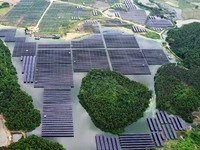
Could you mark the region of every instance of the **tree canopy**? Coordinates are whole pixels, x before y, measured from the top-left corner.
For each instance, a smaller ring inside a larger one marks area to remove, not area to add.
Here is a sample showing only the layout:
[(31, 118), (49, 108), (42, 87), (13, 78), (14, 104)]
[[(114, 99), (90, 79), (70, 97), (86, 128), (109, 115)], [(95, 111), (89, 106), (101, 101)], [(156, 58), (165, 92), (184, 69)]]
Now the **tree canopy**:
[(170, 29), (167, 34), (167, 39), (166, 39), (170, 46), (172, 51), (183, 60), (183, 62), (184, 66), (188, 68), (200, 66), (200, 23), (195, 22), (190, 24), (185, 25), (180, 28)]
[(20, 85), (18, 84), (18, 80), (16, 75), (16, 71), (11, 61), (11, 55), (9, 50), (4, 44), (1, 39), (0, 41), (0, 113), (3, 113), (6, 120), (6, 126), (11, 130), (18, 130), (31, 131), (33, 130), (40, 125), (41, 119), (40, 113), (39, 110), (35, 109), (32, 103), (32, 98), (25, 92), (20, 89)]
[(152, 92), (146, 87), (142, 84), (131, 80), (118, 72), (107, 70), (92, 69), (87, 75), (83, 78), (81, 87), (78, 96), (82, 105), (86, 110), (89, 114), (93, 122), (97, 127), (106, 132), (110, 132), (116, 134), (123, 132), (125, 127), (131, 124), (136, 121), (143, 116), (143, 112), (148, 108), (149, 101), (152, 96)]
[(8, 148), (8, 150), (65, 150), (65, 148), (60, 144), (56, 142), (50, 141), (44, 138), (36, 136), (37, 135), (31, 135), (24, 139), (23, 138), (19, 140), (19, 141), (15, 143), (11, 143)]
[(188, 122), (192, 122), (193, 121), (192, 112), (196, 110), (200, 105), (200, 75), (199, 77), (200, 72), (200, 68), (195, 68), (187, 70), (184, 68), (175, 64), (169, 64), (162, 66), (158, 71), (155, 77), (155, 88), (156, 92), (157, 102), (156, 104), (159, 109), (165, 110), (169, 113), (171, 114), (180, 115), (184, 120)]

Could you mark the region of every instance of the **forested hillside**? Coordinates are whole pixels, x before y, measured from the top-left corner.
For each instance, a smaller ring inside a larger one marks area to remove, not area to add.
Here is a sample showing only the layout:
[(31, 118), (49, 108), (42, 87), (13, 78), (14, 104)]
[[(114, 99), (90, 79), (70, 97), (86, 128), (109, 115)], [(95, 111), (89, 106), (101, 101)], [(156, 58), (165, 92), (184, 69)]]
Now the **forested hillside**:
[(158, 70), (158, 71), (155, 77), (155, 87), (157, 99), (157, 108), (164, 110), (165, 110), (170, 114), (180, 115), (184, 120), (188, 122), (192, 122), (193, 121), (192, 114), (193, 111), (197, 110), (198, 107), (200, 107), (200, 75), (199, 77), (200, 72), (200, 68), (195, 68), (188, 70), (180, 66), (176, 66), (175, 64), (168, 64), (163, 66)]
[(13, 142), (10, 146), (9, 144), (8, 150), (65, 150), (65, 148), (63, 146), (56, 142), (50, 141), (44, 138), (36, 136), (37, 135), (31, 135), (24, 139), (20, 139), (18, 142), (14, 143)]
[(183, 63), (185, 67), (189, 68), (193, 67), (200, 66), (200, 23), (196, 23), (196, 22), (194, 23), (188, 24), (181, 27), (182, 28), (177, 28), (169, 30), (167, 34), (167, 39), (166, 39), (170, 46), (172, 51), (178, 56), (182, 59), (183, 59)]
[(11, 61), (11, 55), (9, 50), (4, 44), (1, 39), (0, 41), (0, 113), (4, 113), (3, 114), (6, 120), (6, 126), (11, 130), (18, 130), (31, 131), (33, 130), (40, 125), (41, 119), (40, 113), (39, 110), (35, 109), (32, 103), (32, 98), (25, 92), (21, 90), (17, 80), (16, 71)]
[(136, 121), (143, 116), (144, 111), (148, 108), (149, 101), (152, 96), (152, 92), (146, 87), (140, 83), (131, 80), (118, 72), (107, 70), (103, 70), (93, 69), (87, 74), (85, 78), (83, 78), (81, 88), (78, 96), (82, 105), (86, 110), (89, 114), (94, 124), (99, 128), (104, 131), (109, 132), (116, 134), (123, 132), (125, 127), (131, 124)]

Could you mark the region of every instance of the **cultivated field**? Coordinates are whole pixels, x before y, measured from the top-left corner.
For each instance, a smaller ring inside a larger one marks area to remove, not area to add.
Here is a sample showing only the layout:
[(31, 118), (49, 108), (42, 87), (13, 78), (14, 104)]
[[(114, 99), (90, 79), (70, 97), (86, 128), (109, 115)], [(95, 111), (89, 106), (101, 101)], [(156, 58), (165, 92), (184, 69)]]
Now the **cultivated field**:
[[(77, 6), (74, 6), (66, 4), (67, 3), (54, 2), (45, 15), (40, 24), (39, 27), (40, 32), (45, 33), (53, 33), (64, 32), (66, 31), (74, 25), (78, 23), (83, 20), (93, 18), (92, 9), (81, 8), (77, 8)], [(71, 18), (74, 17), (75, 17), (75, 19)], [(80, 16), (80, 20), (79, 18)]]
[(154, 1), (162, 4), (164, 4), (165, 3), (173, 7), (177, 7), (181, 9), (182, 11), (182, 15), (184, 19), (200, 19), (200, 6), (198, 5), (200, 1), (200, 0), (156, 0)]
[(12, 10), (11, 10), (4, 16), (0, 18), (0, 22), (3, 24), (5, 24), (17, 26), (23, 26), (23, 27), (36, 25), (38, 20), (39, 20), (42, 14), (47, 7), (49, 3), (45, 0), (21, 0), (18, 4), (14, 6)]
[[(84, 4), (88, 5), (93, 4), (97, 1), (95, 0), (62, 0), (60, 1), (71, 2), (78, 4), (76, 3), (80, 4)], [(111, 5), (115, 3), (119, 3), (120, 0), (98, 0), (106, 3), (109, 3)]]

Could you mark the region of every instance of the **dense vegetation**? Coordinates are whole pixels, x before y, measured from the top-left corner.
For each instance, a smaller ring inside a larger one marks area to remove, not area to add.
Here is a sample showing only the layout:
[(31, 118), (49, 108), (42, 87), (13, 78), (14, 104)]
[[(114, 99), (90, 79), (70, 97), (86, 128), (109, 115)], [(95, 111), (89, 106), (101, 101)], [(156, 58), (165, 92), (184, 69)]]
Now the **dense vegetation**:
[(9, 6), (11, 5), (7, 2), (3, 2), (1, 3), (0, 4), (0, 8), (10, 7)]
[(198, 66), (200, 66), (200, 23), (197, 23), (195, 22), (190, 24), (182, 26), (181, 28), (177, 28), (169, 30), (167, 34), (167, 39), (166, 39), (170, 46), (172, 51), (178, 56), (181, 58), (185, 67), (190, 68)]
[(183, 138), (184, 139), (180, 138), (177, 140), (172, 140), (165, 143), (165, 145), (164, 150), (173, 150), (171, 149), (176, 150), (199, 150), (200, 148), (200, 127), (198, 127), (200, 126), (196, 127), (191, 131), (183, 131)]
[(188, 122), (192, 122), (193, 120), (192, 115), (191, 113), (196, 110), (200, 105), (200, 75), (199, 77), (200, 72), (200, 68), (193, 68), (189, 70), (187, 70), (183, 67), (177, 66), (174, 64), (169, 64), (162, 66), (158, 71), (155, 77), (155, 87), (157, 99), (157, 108), (165, 110), (170, 113), (168, 114), (173, 114), (180, 115), (184, 120)]
[(148, 106), (152, 93), (148, 88), (141, 84), (131, 80), (120, 73), (113, 71), (108, 70), (104, 70), (92, 69), (86, 76), (82, 81), (82, 83), (79, 94), (78, 96), (82, 105), (86, 110), (89, 114), (92, 120), (97, 127), (104, 131), (109, 132), (116, 134), (123, 132), (125, 127), (136, 121), (143, 116), (143, 112), (145, 111)]
[(13, 142), (10, 146), (9, 144), (8, 150), (65, 150), (65, 148), (63, 146), (56, 142), (50, 141), (44, 138), (36, 136), (37, 135), (31, 135), (24, 139), (20, 139), (18, 142), (14, 143)]
[(3, 114), (6, 120), (6, 126), (11, 130), (18, 130), (31, 131), (33, 130), (40, 125), (41, 119), (40, 113), (39, 110), (34, 109), (34, 107), (32, 103), (32, 98), (25, 92), (21, 90), (17, 80), (16, 71), (11, 61), (11, 55), (9, 50), (0, 39), (0, 113), (4, 113)]

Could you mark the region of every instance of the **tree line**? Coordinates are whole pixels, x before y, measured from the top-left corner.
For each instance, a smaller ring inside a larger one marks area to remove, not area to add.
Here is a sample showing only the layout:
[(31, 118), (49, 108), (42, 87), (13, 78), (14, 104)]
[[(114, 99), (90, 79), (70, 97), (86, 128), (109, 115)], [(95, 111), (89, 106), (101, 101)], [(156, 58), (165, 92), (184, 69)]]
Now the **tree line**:
[(195, 22), (190, 24), (185, 25), (180, 28), (177, 28), (171, 29), (167, 32), (167, 36), (166, 40), (169, 44), (171, 49), (176, 55), (182, 59), (182, 62), (185, 67), (190, 68), (195, 67), (199, 67), (200, 65), (200, 23)]
[(159, 68), (155, 77), (155, 88), (157, 100), (157, 107), (160, 109), (166, 110), (167, 112), (171, 114), (180, 115), (185, 121), (189, 122), (193, 122), (193, 119), (192, 112), (196, 110), (200, 107), (200, 75), (199, 77), (200, 72), (200, 68), (186, 69), (184, 67), (174, 64), (168, 64)]
[(40, 125), (41, 120), (40, 111), (34, 108), (32, 101), (32, 97), (30, 96), (25, 92), (20, 89), (20, 85), (18, 84), (17, 73), (15, 68), (12, 64), (11, 59), (11, 55), (9, 50), (4, 44), (2, 40), (0, 40), (0, 113), (4, 113), (3, 114), (6, 120), (5, 124), (9, 130), (18, 130), (31, 131), (33, 130)]

